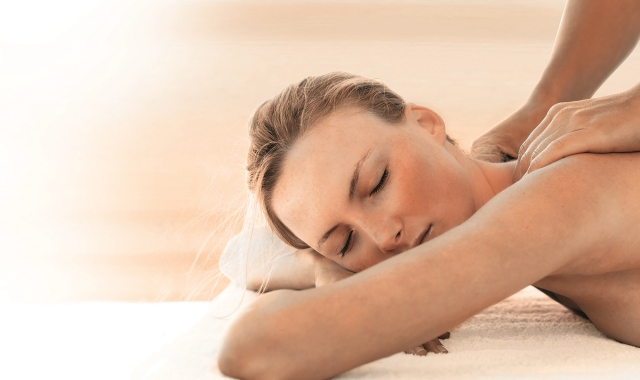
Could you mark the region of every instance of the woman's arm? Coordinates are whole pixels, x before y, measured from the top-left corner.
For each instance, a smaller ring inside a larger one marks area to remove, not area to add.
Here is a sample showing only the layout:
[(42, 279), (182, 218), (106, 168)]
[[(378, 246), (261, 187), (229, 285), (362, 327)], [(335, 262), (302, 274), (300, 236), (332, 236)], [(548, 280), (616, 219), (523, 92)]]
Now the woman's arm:
[(247, 289), (255, 291), (268, 291), (280, 289), (307, 289), (315, 286), (315, 268), (318, 254), (310, 250), (298, 250), (293, 253), (282, 257), (274, 261), (272, 265), (250, 273), (247, 280)]
[(247, 289), (257, 291), (269, 291), (281, 289), (285, 289), (300, 290), (327, 285), (351, 276), (353, 273), (321, 255), (311, 249), (296, 250), (293, 254), (284, 256), (276, 260), (269, 268), (251, 273), (247, 283)]
[[(326, 287), (300, 292), (287, 291), (268, 294), (249, 307), (232, 325), (225, 340), (219, 359), (220, 370), (231, 376), (250, 379), (328, 378), (365, 363), (399, 352), (404, 348), (429, 340), (458, 325), (476, 313), (550, 274), (565, 272), (568, 266), (584, 264), (581, 253), (605, 248), (602, 242), (603, 226), (593, 223), (602, 212), (601, 192), (585, 192), (594, 183), (590, 182), (586, 165), (568, 165), (576, 159), (567, 159), (538, 171), (511, 187), (489, 202), (468, 221), (425, 244), (393, 257), (354, 276)], [(573, 186), (562, 186), (560, 179)]]
[[(299, 290), (328, 285), (349, 277), (354, 273), (342, 267), (311, 249), (298, 250), (275, 261), (271, 267), (270, 272), (265, 271), (256, 271), (252, 273), (247, 283), (247, 289), (262, 292), (286, 289)], [(449, 339), (449, 332), (427, 342), (404, 350), (406, 354), (425, 355), (429, 352), (436, 353), (444, 353), (448, 352), (439, 339)]]
[(502, 152), (514, 158), (517, 157), (519, 147), (531, 132), (542, 120), (551, 106), (560, 102), (568, 102), (590, 98), (615, 69), (624, 61), (634, 48), (640, 35), (640, 2), (636, 0), (603, 1), (599, 0), (569, 0), (566, 5), (555, 42), (551, 58), (539, 81), (524, 106), (473, 143), (472, 152), (475, 157), (489, 161), (498, 162), (502, 160)]

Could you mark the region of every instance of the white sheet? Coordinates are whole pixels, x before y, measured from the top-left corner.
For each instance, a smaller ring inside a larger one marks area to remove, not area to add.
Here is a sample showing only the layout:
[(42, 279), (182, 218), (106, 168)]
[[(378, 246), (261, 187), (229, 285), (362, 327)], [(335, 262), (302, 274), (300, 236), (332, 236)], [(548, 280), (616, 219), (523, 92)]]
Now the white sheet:
[[(0, 303), (0, 380), (32, 380), (49, 379), (80, 380), (110, 380), (129, 379), (133, 371), (148, 358), (184, 334), (188, 335), (190, 330), (211, 311), (211, 304), (207, 302), (136, 303), (116, 302), (79, 302), (59, 304), (24, 304)], [(209, 339), (215, 340), (218, 332), (213, 332)]]
[[(153, 303), (132, 303), (98, 302), (49, 305), (0, 304), (0, 379), (83, 379), (211, 380), (224, 378), (214, 366), (222, 335), (231, 318), (217, 318), (236, 308), (238, 302), (228, 287), (215, 302)], [(570, 379), (578, 378), (640, 379), (640, 349), (618, 343), (606, 338), (587, 321), (574, 315), (533, 288), (528, 288), (475, 316), (453, 331), (450, 339), (444, 342), (450, 354), (418, 357), (401, 353), (360, 367), (337, 378), (342, 379)], [(252, 292), (245, 292), (245, 303), (256, 297)]]
[[(578, 378), (640, 379), (640, 349), (615, 342), (605, 337), (589, 322), (573, 314), (533, 288), (527, 288), (506, 300), (485, 310), (451, 332), (451, 338), (444, 343), (450, 353), (443, 355), (430, 354), (425, 357), (412, 356), (401, 353), (360, 367), (342, 375), (339, 379), (570, 379)], [(215, 361), (220, 345), (221, 336), (229, 320), (214, 317), (235, 308), (236, 301), (228, 287), (212, 305), (208, 314), (177, 339), (152, 356), (134, 372), (133, 379), (161, 380), (197, 379), (208, 380), (224, 378), (216, 368)], [(246, 291), (245, 302), (250, 301), (256, 295)]]

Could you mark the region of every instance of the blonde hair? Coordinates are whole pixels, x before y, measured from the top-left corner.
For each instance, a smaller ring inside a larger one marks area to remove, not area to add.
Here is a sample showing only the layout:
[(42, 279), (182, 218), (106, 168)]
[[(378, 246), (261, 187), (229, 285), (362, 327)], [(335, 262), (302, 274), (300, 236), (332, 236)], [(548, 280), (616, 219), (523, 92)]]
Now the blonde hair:
[(271, 202), (274, 189), (281, 172), (283, 163), (288, 152), (296, 141), (304, 135), (319, 120), (337, 110), (349, 107), (355, 107), (371, 113), (392, 124), (399, 123), (404, 120), (405, 101), (382, 82), (356, 75), (342, 72), (334, 72), (324, 75), (307, 77), (300, 82), (289, 86), (279, 94), (259, 107), (255, 112), (249, 124), (250, 145), (247, 162), (247, 183), (250, 191), (256, 196), (269, 225), (278, 237), (291, 246), (298, 249), (310, 248), (307, 244), (297, 237), (282, 223), (273, 210)]

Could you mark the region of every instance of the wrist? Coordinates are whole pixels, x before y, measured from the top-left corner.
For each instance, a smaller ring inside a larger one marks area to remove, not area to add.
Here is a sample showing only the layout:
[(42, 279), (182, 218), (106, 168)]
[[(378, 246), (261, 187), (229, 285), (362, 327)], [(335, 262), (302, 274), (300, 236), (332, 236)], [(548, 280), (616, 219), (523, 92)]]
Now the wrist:
[(536, 100), (529, 100), (495, 128), (498, 133), (503, 132), (502, 138), (511, 146), (515, 149), (514, 153), (517, 155), (519, 147), (539, 124), (543, 120), (552, 104), (543, 103)]
[(547, 114), (549, 109), (554, 105), (558, 103), (563, 101), (561, 96), (560, 96), (555, 92), (546, 91), (542, 91), (535, 89), (525, 103), (520, 109), (533, 117), (542, 119)]
[(308, 249), (304, 251), (308, 261), (309, 272), (311, 275), (311, 279), (313, 283), (313, 286), (317, 286), (318, 279), (322, 277), (326, 267), (328, 259), (323, 256), (312, 249)]
[(321, 256), (311, 249), (302, 249), (304, 250), (299, 250), (294, 253), (296, 260), (299, 264), (297, 271), (298, 271), (302, 289), (311, 288), (315, 287), (319, 264), (318, 256)]

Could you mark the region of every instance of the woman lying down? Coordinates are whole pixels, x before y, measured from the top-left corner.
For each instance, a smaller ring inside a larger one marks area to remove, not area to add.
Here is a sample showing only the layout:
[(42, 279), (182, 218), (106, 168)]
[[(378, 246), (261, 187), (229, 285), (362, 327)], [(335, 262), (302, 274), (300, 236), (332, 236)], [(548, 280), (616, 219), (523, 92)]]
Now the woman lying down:
[[(573, 310), (586, 316), (609, 338), (640, 347), (640, 154), (583, 154), (567, 157), (514, 181), (515, 162), (489, 163), (471, 159), (448, 138), (442, 118), (431, 109), (408, 103), (381, 82), (345, 73), (333, 73), (307, 79), (291, 86), (256, 110), (250, 125), (251, 145), (248, 160), (248, 186), (260, 203), (271, 228), (285, 242), (297, 249), (296, 253), (276, 262), (267, 285), (272, 291), (260, 296), (236, 318), (228, 330), (218, 361), (222, 373), (244, 379), (323, 379), (404, 350), (427, 354), (420, 347), (439, 353), (444, 350), (435, 339), (475, 314), (532, 284)], [(639, 107), (639, 87), (628, 91), (628, 106)], [(257, 288), (263, 278), (249, 280), (249, 287)]]

